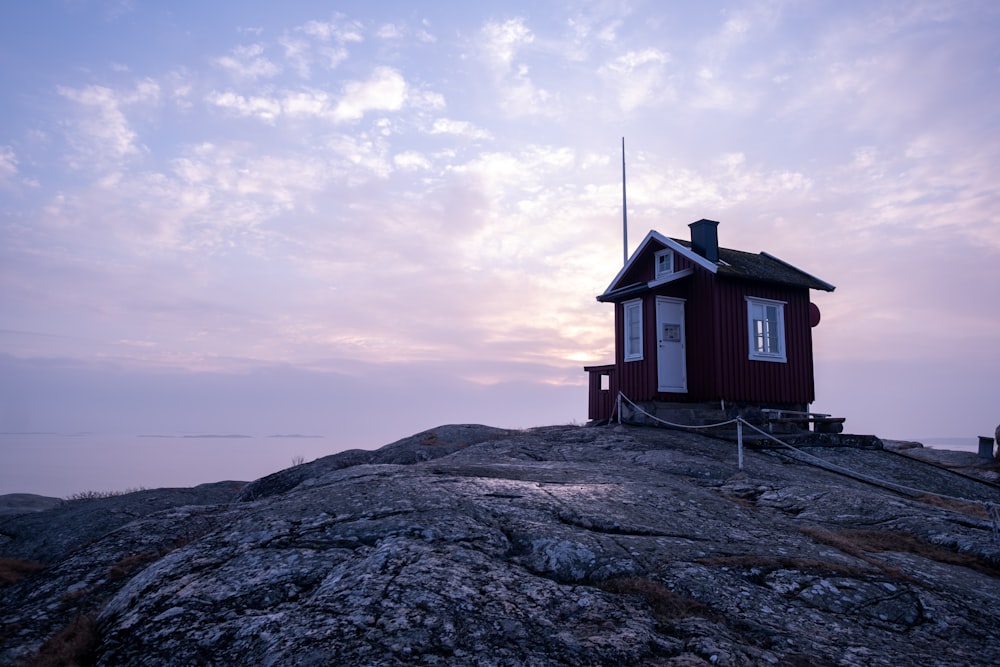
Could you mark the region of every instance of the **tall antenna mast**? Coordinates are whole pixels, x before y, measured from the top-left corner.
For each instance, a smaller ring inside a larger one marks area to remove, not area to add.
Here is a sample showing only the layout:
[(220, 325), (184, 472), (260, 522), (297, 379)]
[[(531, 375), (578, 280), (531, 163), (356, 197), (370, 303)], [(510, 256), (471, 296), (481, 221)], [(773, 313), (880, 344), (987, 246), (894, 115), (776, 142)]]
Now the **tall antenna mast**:
[(627, 263), (628, 257), (627, 224), (626, 188), (625, 155), (625, 141), (623, 136), (622, 141), (622, 183), (623, 229), (623, 265)]

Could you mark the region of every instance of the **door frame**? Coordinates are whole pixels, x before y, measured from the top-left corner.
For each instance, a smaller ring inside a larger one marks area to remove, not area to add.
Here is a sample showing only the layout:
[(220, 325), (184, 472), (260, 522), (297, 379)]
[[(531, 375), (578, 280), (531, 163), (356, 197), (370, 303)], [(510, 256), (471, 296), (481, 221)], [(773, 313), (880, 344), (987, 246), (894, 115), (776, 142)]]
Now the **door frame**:
[[(688, 393), (686, 344), (685, 299), (665, 296), (656, 296), (655, 303), (655, 311), (657, 354), (656, 361), (657, 391), (668, 393)], [(680, 331), (681, 363), (681, 381), (680, 385), (665, 387), (662, 383), (662, 379), (660, 371), (660, 353), (663, 331), (662, 326), (660, 304), (665, 303), (680, 306)]]

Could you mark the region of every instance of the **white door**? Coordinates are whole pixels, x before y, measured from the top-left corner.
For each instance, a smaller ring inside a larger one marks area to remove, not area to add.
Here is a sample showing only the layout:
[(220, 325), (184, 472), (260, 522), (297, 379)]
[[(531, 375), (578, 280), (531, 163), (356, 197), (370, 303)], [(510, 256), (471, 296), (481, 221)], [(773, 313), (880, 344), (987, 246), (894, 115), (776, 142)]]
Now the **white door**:
[(687, 392), (684, 311), (684, 300), (665, 297), (657, 297), (656, 306), (658, 390), (664, 392)]

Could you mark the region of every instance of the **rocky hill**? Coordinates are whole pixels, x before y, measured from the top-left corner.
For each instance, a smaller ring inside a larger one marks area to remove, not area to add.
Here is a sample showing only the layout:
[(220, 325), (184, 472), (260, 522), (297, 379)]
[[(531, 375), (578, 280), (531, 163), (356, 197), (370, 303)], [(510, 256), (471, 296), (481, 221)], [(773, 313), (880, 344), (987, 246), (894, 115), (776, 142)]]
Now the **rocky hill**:
[(215, 665), (981, 665), (1000, 664), (1000, 540), (991, 510), (1000, 500), (999, 487), (877, 447), (807, 447), (809, 455), (866, 475), (864, 480), (816, 465), (802, 454), (773, 448), (748, 451), (740, 473), (734, 444), (700, 435), (643, 427), (553, 427), (514, 432), (468, 425), (440, 427), (373, 451), (350, 450), (247, 483), (226, 482), (189, 489), (158, 489), (109, 498), (67, 502), (48, 510), (0, 518), (0, 664)]

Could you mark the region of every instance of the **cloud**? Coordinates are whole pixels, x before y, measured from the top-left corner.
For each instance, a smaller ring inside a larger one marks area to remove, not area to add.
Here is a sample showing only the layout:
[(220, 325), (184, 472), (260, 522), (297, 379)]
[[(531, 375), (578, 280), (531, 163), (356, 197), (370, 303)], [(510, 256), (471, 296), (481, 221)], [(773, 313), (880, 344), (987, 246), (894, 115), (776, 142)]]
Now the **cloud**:
[(721, 28), (705, 42), (704, 50), (714, 54), (720, 59), (728, 58), (730, 54), (756, 38), (765, 38), (772, 34), (779, 24), (784, 6), (788, 3), (783, 0), (766, 0), (744, 8), (732, 10), (724, 10), (723, 14), (726, 18)]
[(214, 63), (241, 79), (255, 80), (259, 78), (271, 78), (280, 73), (281, 68), (263, 55), (265, 47), (260, 43), (233, 48), (230, 55), (215, 58)]
[(281, 45), (284, 49), (284, 56), (301, 78), (309, 78), (311, 69), (312, 57), (310, 51), (311, 45), (306, 40), (298, 39), (286, 35), (278, 40)]
[(489, 22), (484, 25), (480, 33), (480, 48), (487, 59), (497, 70), (504, 71), (511, 69), (516, 54), (524, 46), (532, 43), (535, 37), (531, 30), (527, 28), (523, 18), (514, 18), (501, 23), (497, 22)]
[(410, 89), (399, 71), (386, 67), (379, 67), (374, 70), (371, 77), (364, 81), (348, 81), (343, 86), (343, 95), (336, 101), (324, 90), (306, 88), (275, 93), (270, 96), (245, 96), (233, 91), (214, 91), (205, 98), (208, 103), (241, 117), (254, 118), (273, 125), (282, 117), (314, 118), (336, 123), (360, 120), (367, 113), (373, 111), (400, 111), (405, 105), (432, 110), (444, 106), (443, 98), (435, 93)]
[(323, 41), (334, 41), (342, 43), (364, 41), (361, 24), (356, 21), (349, 21), (342, 23), (331, 21), (324, 21), (310, 20), (299, 28), (304, 34)]
[[(313, 63), (318, 62), (326, 69), (333, 70), (349, 57), (348, 44), (364, 42), (361, 23), (353, 22), (339, 23), (335, 22), (309, 21), (290, 32), (286, 32), (278, 41), (283, 47), (286, 59), (301, 78), (310, 78)], [(305, 39), (298, 36), (304, 35)]]
[(604, 80), (605, 84), (616, 91), (619, 106), (623, 111), (630, 112), (639, 108), (675, 98), (677, 93), (668, 85), (664, 72), (665, 65), (670, 62), (670, 55), (656, 48), (649, 48), (639, 51), (630, 51), (617, 57), (600, 68), (599, 73)]
[(440, 118), (435, 120), (430, 131), (433, 134), (450, 134), (464, 137), (472, 139), (491, 139), (492, 135), (489, 131), (478, 127), (467, 121), (460, 121), (444, 118)]
[(159, 84), (149, 78), (138, 82), (133, 90), (120, 92), (104, 86), (91, 85), (81, 88), (57, 87), (57, 91), (64, 97), (78, 104), (84, 111), (83, 115), (70, 121), (70, 126), (76, 130), (69, 138), (77, 153), (77, 159), (70, 161), (73, 168), (82, 168), (85, 161), (88, 166), (106, 166), (120, 162), (124, 158), (138, 153), (137, 136), (123, 110), (128, 106), (140, 104), (152, 105), (158, 102), (160, 94)]
[(272, 124), (282, 113), (282, 104), (275, 99), (257, 96), (245, 97), (232, 91), (222, 92), (213, 91), (206, 99), (209, 103), (244, 117), (254, 117)]
[(374, 69), (370, 78), (365, 81), (350, 81), (343, 86), (344, 94), (332, 111), (332, 118), (338, 122), (358, 120), (370, 111), (395, 111), (402, 108), (407, 98), (407, 84), (401, 73), (391, 67), (379, 66)]
[(330, 114), (331, 99), (325, 91), (319, 90), (303, 90), (296, 92), (290, 92), (286, 94), (281, 102), (281, 109), (286, 114), (291, 115), (322, 117)]
[(545, 115), (554, 116), (558, 114), (558, 110), (553, 103), (557, 100), (547, 89), (536, 87), (527, 75), (528, 71), (526, 67), (518, 70), (517, 76), (507, 82), (500, 92), (502, 109), (511, 117), (516, 117), (536, 115)]
[(425, 29), (429, 25), (425, 19), (422, 23), (424, 27), (417, 29), (411, 28), (405, 24), (393, 23), (385, 23), (379, 26), (375, 33), (376, 37), (386, 41), (399, 42), (409, 35), (413, 35), (419, 43), (433, 43), (437, 41), (437, 38)]
[(13, 149), (8, 146), (0, 145), (0, 186), (5, 187), (11, 187), (18, 172), (18, 162)]
[(397, 168), (408, 171), (411, 170), (426, 170), (431, 168), (431, 162), (423, 155), (414, 151), (408, 151), (398, 154), (393, 157), (393, 162)]
[(404, 35), (404, 29), (398, 25), (391, 23), (387, 23), (381, 25), (376, 32), (376, 36), (381, 39), (388, 40), (396, 40), (401, 39)]
[(331, 163), (342, 166), (347, 185), (356, 186), (363, 185), (373, 175), (379, 178), (386, 178), (392, 171), (388, 143), (384, 138), (366, 135), (338, 134), (330, 137), (324, 145), (336, 159)]
[(556, 115), (557, 110), (554, 106), (557, 97), (545, 89), (535, 85), (530, 75), (531, 68), (526, 63), (514, 61), (521, 50), (535, 41), (535, 36), (525, 24), (523, 18), (516, 18), (501, 22), (487, 22), (481, 30), (478, 44), (479, 52), (493, 71), (496, 88), (496, 96), (501, 109), (512, 118), (535, 115)]

